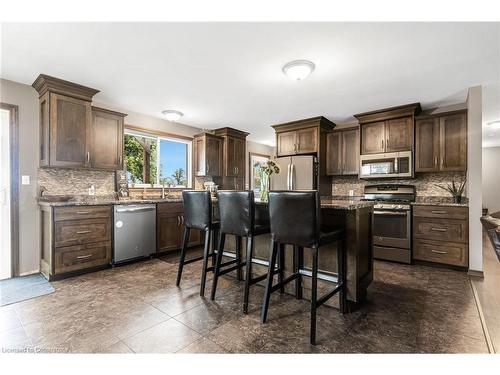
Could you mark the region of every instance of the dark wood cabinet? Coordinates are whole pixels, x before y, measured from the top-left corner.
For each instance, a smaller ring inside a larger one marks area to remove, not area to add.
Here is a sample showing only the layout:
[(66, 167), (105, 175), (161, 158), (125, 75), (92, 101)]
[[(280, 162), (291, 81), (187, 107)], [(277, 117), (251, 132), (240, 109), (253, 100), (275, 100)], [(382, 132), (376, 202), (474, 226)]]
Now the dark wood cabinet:
[(40, 166), (76, 168), (88, 168), (117, 170), (123, 168), (123, 121), (125, 114), (91, 106), (92, 97), (100, 91), (43, 74), (38, 77), (32, 86), (39, 92), (40, 114)]
[(195, 176), (203, 177), (204, 176), (212, 176), (217, 177), (222, 176), (223, 170), (223, 138), (210, 133), (202, 133), (194, 136), (193, 141), (193, 152), (194, 172)]
[(307, 154), (317, 153), (318, 149), (318, 127), (311, 127), (292, 131), (288, 131), (277, 133), (277, 155), (281, 156)]
[(241, 190), (245, 189), (246, 163), (246, 138), (248, 133), (228, 127), (215, 129), (215, 134), (223, 139), (223, 176), (220, 188), (230, 190)]
[(112, 222), (112, 206), (72, 207), (53, 207), (41, 206), (41, 241), (42, 247), (40, 268), (45, 277), (50, 280), (68, 275), (75, 272), (81, 272), (109, 265), (112, 260), (112, 244), (111, 240)]
[(296, 150), (296, 140), (295, 142), (296, 135), (296, 131), (290, 131), (277, 134), (277, 156), (284, 156), (291, 155), (295, 154)]
[(123, 154), (124, 120), (125, 114), (96, 107), (92, 107), (92, 124), (91, 135), (90, 158), (90, 163), (92, 167), (101, 169), (118, 170), (123, 169)]
[(433, 116), (424, 116), (416, 119), (416, 141), (415, 170), (417, 172), (461, 171), (467, 171), (467, 135), (466, 112), (462, 111), (449, 114), (444, 114)]
[(389, 152), (410, 151), (414, 151), (415, 116), (422, 110), (419, 103), (405, 105), (354, 115), (358, 120), (360, 124), (361, 152), (363, 155)]
[(331, 133), (327, 134), (327, 149), (326, 153), (327, 157), (326, 166), (326, 171), (327, 175), (357, 175), (359, 168), (359, 131), (356, 127), (355, 129), (350, 129), (335, 131)]
[(464, 267), (468, 267), (468, 207), (430, 206), (415, 206), (413, 210), (413, 259), (456, 266)]
[[(178, 203), (157, 203), (157, 253), (181, 249), (184, 230), (184, 220), (182, 204)], [(188, 247), (196, 246), (200, 244), (201, 240), (201, 232), (198, 230), (191, 230), (188, 243)]]

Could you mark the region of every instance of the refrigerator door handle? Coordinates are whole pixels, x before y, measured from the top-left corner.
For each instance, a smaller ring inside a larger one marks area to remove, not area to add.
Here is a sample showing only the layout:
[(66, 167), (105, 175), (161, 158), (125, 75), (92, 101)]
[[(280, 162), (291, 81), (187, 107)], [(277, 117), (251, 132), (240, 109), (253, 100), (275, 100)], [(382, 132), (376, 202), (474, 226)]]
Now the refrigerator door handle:
[(294, 190), (293, 182), (294, 174), (294, 165), (293, 162), (290, 166), (290, 190)]
[(290, 169), (291, 165), (289, 163), (287, 166), (287, 190), (288, 190), (292, 189), (290, 187)]

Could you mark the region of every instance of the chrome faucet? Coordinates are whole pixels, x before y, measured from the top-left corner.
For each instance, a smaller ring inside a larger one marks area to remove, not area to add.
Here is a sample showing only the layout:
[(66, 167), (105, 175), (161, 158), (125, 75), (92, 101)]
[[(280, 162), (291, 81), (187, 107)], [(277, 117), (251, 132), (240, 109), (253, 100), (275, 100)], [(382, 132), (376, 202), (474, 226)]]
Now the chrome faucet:
[(161, 195), (161, 199), (165, 199), (165, 183), (162, 184)]

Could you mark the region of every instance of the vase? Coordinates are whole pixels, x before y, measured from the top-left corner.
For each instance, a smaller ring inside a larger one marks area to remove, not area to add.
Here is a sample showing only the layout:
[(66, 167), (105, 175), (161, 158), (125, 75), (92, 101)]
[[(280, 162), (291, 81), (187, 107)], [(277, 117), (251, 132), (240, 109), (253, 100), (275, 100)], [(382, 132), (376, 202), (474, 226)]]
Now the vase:
[(260, 182), (260, 200), (263, 202), (268, 202), (269, 193), (270, 179), (270, 175), (263, 173)]
[(457, 204), (460, 204), (462, 201), (462, 196), (453, 196), (453, 202)]

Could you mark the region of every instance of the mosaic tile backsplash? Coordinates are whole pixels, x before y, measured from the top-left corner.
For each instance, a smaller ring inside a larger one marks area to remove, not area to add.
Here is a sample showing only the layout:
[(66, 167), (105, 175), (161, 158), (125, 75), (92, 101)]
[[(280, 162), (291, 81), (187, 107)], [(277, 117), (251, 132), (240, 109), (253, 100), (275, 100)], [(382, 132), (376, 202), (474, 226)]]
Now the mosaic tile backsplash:
[[(334, 177), (332, 181), (332, 196), (349, 196), (349, 190), (354, 190), (354, 196), (362, 196), (364, 193), (364, 188), (366, 184), (391, 183), (398, 183), (416, 185), (417, 196), (424, 197), (438, 196), (441, 197), (449, 197), (450, 194), (436, 186), (436, 184), (444, 187), (446, 183), (454, 181), (459, 182), (465, 178), (465, 173), (461, 172), (443, 172), (439, 173), (419, 173), (412, 179), (381, 179), (359, 180), (357, 176), (344, 176)], [(463, 194), (467, 196), (467, 191)]]
[(110, 171), (96, 170), (56, 168), (38, 168), (38, 188), (45, 187), (46, 191), (43, 195), (88, 195), (88, 190), (92, 184), (95, 186), (95, 195), (111, 195), (115, 193), (115, 171)]

